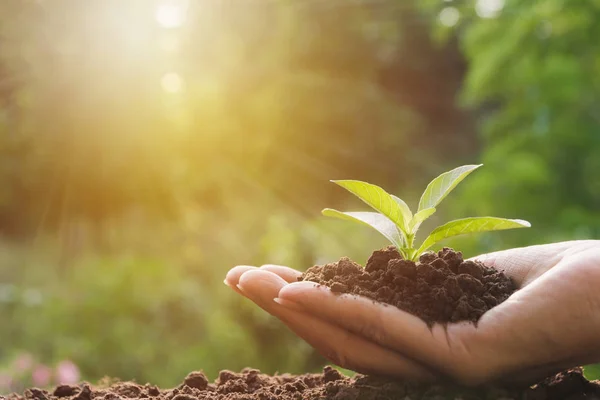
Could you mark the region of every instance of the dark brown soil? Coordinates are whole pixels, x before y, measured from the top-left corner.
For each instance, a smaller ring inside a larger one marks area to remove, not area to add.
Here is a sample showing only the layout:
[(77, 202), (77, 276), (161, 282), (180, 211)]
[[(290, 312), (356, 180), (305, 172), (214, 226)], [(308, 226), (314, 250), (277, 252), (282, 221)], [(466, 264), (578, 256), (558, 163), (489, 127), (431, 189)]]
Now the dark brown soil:
[(34, 388), (28, 389), (21, 395), (13, 394), (5, 398), (12, 400), (118, 400), (135, 399), (158, 400), (308, 400), (313, 399), (334, 400), (467, 400), (559, 400), (600, 399), (600, 381), (589, 382), (583, 377), (581, 369), (573, 369), (554, 376), (535, 386), (524, 390), (506, 389), (496, 387), (476, 388), (465, 388), (448, 385), (418, 385), (405, 382), (358, 375), (352, 378), (346, 377), (333, 368), (326, 367), (322, 374), (288, 375), (270, 376), (262, 374), (257, 370), (247, 369), (238, 374), (228, 371), (222, 371), (215, 383), (210, 383), (202, 372), (193, 372), (175, 389), (161, 389), (149, 384), (141, 385), (130, 382), (93, 386), (86, 383), (79, 385), (63, 385), (49, 391)]
[(429, 324), (468, 321), (476, 322), (486, 311), (507, 299), (517, 288), (513, 281), (501, 272), (475, 261), (464, 261), (461, 253), (446, 247), (437, 253), (431, 252), (423, 254), (417, 263), (403, 259), (395, 247), (391, 246), (373, 253), (364, 268), (346, 257), (341, 258), (338, 262), (309, 268), (299, 279), (318, 283), (330, 287), (333, 292), (361, 295), (383, 303), (390, 304), (419, 317)]

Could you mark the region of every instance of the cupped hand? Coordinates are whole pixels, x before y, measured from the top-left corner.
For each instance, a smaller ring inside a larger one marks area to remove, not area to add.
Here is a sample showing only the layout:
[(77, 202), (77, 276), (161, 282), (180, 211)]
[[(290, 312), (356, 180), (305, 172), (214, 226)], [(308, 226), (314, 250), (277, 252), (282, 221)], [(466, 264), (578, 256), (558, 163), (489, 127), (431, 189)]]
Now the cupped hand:
[(398, 353), (391, 351), (369, 339), (353, 333), (341, 326), (336, 325), (313, 315), (308, 311), (300, 311), (274, 301), (281, 290), (296, 281), (301, 273), (288, 267), (272, 265), (265, 265), (259, 268), (251, 266), (238, 266), (229, 271), (224, 282), (237, 292), (247, 297), (259, 306), (282, 321), (297, 335), (307, 342), (327, 358), (336, 364), (359, 372), (386, 375), (390, 371), (395, 371), (399, 374), (411, 379), (422, 380), (430, 380), (435, 377), (430, 370), (407, 358)]
[(450, 378), (467, 385), (475, 385), (493, 381), (521, 384), (532, 383), (552, 373), (574, 366), (600, 361), (600, 273), (600, 241), (589, 240), (565, 242), (507, 250), (475, 257), (486, 265), (495, 267), (514, 279), (520, 289), (504, 302), (485, 313), (476, 325), (469, 323), (437, 324), (430, 328), (422, 320), (397, 308), (381, 304), (360, 296), (333, 294), (328, 288), (309, 282), (296, 282), (300, 272), (282, 266), (236, 267), (227, 274), (226, 283), (284, 322), (291, 329), (335, 364), (360, 372), (386, 375), (419, 380)]

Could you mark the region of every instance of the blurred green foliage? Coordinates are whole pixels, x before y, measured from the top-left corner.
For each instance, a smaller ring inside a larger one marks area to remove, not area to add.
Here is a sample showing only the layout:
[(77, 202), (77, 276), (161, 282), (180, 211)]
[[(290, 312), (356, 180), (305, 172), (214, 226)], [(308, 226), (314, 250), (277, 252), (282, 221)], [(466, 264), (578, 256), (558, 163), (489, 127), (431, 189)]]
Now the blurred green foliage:
[[(534, 230), (482, 238), (472, 249), (476, 251), (485, 251), (495, 248), (581, 238), (596, 238), (600, 236), (600, 193), (598, 189), (600, 182), (600, 115), (597, 110), (600, 99), (600, 47), (594, 39), (600, 32), (595, 22), (600, 15), (600, 1), (582, 2), (557, 0), (528, 2), (508, 0), (494, 18), (477, 18), (484, 10), (467, 2), (452, 2), (450, 6), (460, 11), (460, 21), (450, 30), (436, 27), (437, 36), (459, 35), (462, 52), (470, 62), (460, 99), (463, 106), (474, 110), (473, 116), (481, 128), (479, 160), (486, 165), (463, 187), (462, 196), (451, 205), (450, 212), (457, 214), (494, 214), (520, 217), (532, 222)], [(440, 11), (444, 5), (430, 1), (426, 9)]]
[[(347, 199), (328, 179), (361, 179), (381, 185), (415, 205), (419, 188), (448, 167), (470, 163), (484, 163), (423, 228), (423, 233), (441, 220), (479, 214), (517, 217), (532, 221), (532, 229), (449, 241), (467, 254), (548, 241), (600, 236), (600, 63), (599, 1), (401, 1), (315, 2), (311, 1), (223, 2), (144, 1), (5, 0), (0, 3), (0, 187), (0, 371), (21, 349), (50, 364), (66, 358), (75, 361), (86, 379), (96, 380), (105, 375), (175, 386), (188, 371), (202, 368), (213, 378), (219, 370), (253, 366), (267, 372), (317, 370), (325, 361), (277, 322), (225, 288), (221, 282), (228, 268), (237, 264), (279, 263), (302, 269), (347, 255), (362, 263), (384, 241), (370, 232), (318, 217), (323, 207), (352, 208), (360, 204), (340, 204)], [(180, 27), (166, 27), (164, 19), (183, 9), (186, 17)]]

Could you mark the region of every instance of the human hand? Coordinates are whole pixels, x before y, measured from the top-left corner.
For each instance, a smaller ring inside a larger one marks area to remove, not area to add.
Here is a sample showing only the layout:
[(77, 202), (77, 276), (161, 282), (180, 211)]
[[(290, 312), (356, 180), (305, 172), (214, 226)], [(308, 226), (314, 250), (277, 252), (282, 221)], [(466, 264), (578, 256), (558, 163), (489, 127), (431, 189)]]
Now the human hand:
[(235, 267), (227, 276), (226, 282), (231, 286), (239, 285), (242, 293), (282, 321), (334, 363), (356, 371), (423, 380), (446, 377), (471, 385), (494, 381), (513, 383), (532, 383), (552, 373), (569, 367), (600, 361), (600, 345), (597, 339), (600, 321), (600, 240), (566, 242), (515, 249), (475, 257), (488, 266), (492, 266), (514, 279), (520, 289), (504, 302), (485, 313), (476, 326), (469, 323), (457, 323), (444, 326), (436, 324), (430, 330), (422, 320), (397, 308), (383, 305), (359, 296), (333, 294), (328, 288), (309, 282), (295, 282), (300, 273), (285, 267), (267, 266), (256, 269), (249, 267)]

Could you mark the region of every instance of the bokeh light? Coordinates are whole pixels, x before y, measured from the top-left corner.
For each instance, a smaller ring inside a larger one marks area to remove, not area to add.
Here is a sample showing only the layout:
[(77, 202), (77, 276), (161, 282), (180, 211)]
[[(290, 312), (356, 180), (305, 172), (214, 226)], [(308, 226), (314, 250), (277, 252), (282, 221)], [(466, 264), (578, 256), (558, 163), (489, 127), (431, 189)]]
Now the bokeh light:
[(163, 90), (169, 93), (177, 93), (183, 91), (183, 80), (179, 74), (172, 72), (164, 74), (161, 80), (161, 83)]
[(494, 18), (498, 16), (502, 11), (504, 7), (505, 0), (476, 0), (475, 8), (476, 14), (482, 18)]
[(455, 26), (458, 22), (460, 17), (460, 13), (458, 9), (454, 7), (446, 7), (441, 10), (438, 18), (441, 24), (447, 27), (451, 27)]
[(183, 25), (185, 19), (188, 6), (187, 1), (183, 0), (164, 0), (156, 6), (155, 17), (157, 22), (164, 28), (177, 28)]

